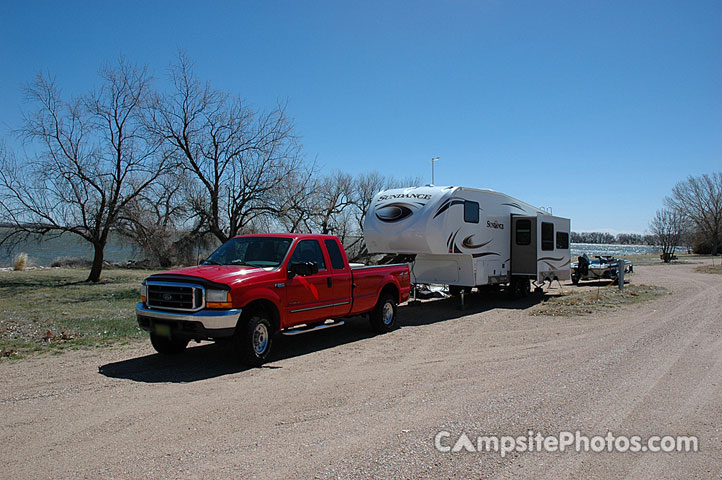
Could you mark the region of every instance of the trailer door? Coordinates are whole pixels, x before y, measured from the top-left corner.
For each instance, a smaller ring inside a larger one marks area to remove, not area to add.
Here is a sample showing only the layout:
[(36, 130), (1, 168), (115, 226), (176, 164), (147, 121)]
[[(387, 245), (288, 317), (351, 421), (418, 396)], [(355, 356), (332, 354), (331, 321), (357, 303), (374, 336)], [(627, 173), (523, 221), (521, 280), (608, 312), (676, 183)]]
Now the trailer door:
[(537, 273), (537, 220), (536, 216), (520, 216), (512, 215), (511, 222), (512, 227), (511, 244), (511, 275), (523, 275), (536, 277)]

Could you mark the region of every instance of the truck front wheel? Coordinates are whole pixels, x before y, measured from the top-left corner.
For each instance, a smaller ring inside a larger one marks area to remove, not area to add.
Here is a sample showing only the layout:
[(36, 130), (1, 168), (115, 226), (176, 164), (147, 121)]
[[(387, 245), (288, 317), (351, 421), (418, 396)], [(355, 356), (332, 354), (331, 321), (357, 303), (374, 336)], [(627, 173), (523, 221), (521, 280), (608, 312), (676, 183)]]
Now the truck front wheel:
[(158, 353), (166, 355), (175, 355), (180, 353), (185, 350), (189, 340), (188, 339), (172, 338), (161, 336), (151, 333), (150, 336), (151, 344)]
[(240, 355), (240, 360), (245, 364), (251, 366), (259, 366), (266, 362), (270, 354), (272, 342), (273, 331), (270, 319), (266, 313), (262, 311), (257, 311), (250, 314), (247, 322), (241, 322), (236, 329), (235, 339), (236, 347)]
[(397, 323), (396, 321), (397, 311), (396, 301), (393, 295), (386, 293), (381, 295), (377, 304), (370, 314), (370, 322), (372, 330), (378, 333), (385, 333), (395, 328)]

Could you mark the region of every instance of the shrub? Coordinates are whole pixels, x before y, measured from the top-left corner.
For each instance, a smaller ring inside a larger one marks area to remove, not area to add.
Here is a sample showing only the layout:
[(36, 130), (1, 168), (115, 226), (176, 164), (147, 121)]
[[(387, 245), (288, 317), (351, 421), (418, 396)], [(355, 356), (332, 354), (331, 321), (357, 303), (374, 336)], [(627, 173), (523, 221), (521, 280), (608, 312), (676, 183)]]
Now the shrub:
[(89, 268), (92, 263), (90, 260), (82, 258), (65, 256), (56, 258), (50, 265), (52, 267), (80, 268)]
[(25, 253), (20, 253), (14, 257), (13, 268), (16, 271), (21, 271), (25, 270), (25, 269), (28, 264), (28, 255)]

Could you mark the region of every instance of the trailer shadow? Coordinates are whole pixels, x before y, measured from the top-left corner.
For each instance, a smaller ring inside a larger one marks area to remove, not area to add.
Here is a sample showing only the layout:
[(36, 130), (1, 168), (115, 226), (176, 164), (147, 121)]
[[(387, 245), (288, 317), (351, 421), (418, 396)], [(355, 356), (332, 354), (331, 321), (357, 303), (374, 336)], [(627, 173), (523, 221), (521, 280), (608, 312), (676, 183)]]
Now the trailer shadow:
[[(232, 348), (221, 343), (204, 343), (190, 348), (180, 355), (170, 356), (151, 354), (105, 364), (99, 367), (99, 374), (112, 378), (145, 383), (187, 383), (240, 373), (249, 370), (234, 358)], [(464, 308), (460, 308), (460, 298), (456, 297), (423, 301), (420, 305), (403, 305), (398, 308), (399, 328), (412, 328), (485, 312), (494, 309), (526, 309), (542, 301), (550, 296), (533, 295), (524, 299), (512, 300), (500, 293), (494, 294), (477, 293), (466, 296)], [(272, 355), (268, 363), (262, 369), (274, 369), (285, 368), (276, 362), (365, 340), (374, 336), (365, 317), (354, 317), (346, 320), (346, 325), (303, 335), (275, 337)]]
[(422, 301), (418, 304), (409, 304), (399, 307), (400, 327), (406, 327), (421, 326), (454, 319), (469, 315), (473, 315), (496, 309), (524, 310), (542, 302), (555, 295), (546, 292), (542, 294), (533, 294), (523, 299), (512, 299), (503, 292), (483, 292), (465, 295), (463, 307), (459, 296)]

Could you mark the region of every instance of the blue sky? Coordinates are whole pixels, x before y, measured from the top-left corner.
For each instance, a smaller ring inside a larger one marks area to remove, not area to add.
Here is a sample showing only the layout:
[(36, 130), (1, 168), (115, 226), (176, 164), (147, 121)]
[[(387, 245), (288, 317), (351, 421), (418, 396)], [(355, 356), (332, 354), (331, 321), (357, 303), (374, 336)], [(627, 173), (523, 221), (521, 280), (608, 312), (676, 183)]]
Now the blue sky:
[(722, 170), (722, 2), (452, 1), (347, 2), (343, 1), (171, 2), (40, 2), (0, 1), (0, 135), (6, 136), (19, 125), (24, 104), (22, 88), (39, 70), (53, 73), (67, 94), (81, 94), (97, 82), (98, 67), (121, 54), (152, 69), (162, 88), (165, 71), (180, 47), (194, 60), (198, 74), (221, 89), (242, 95), (259, 109), (286, 100), (309, 159), (317, 159), (328, 170), (343, 169), (352, 173), (375, 170), (399, 176), (421, 175), (430, 182), (430, 157), (438, 156), (436, 183), (488, 188), (504, 192), (536, 205), (552, 206), (555, 214), (571, 217), (574, 230), (644, 231), (651, 217), (675, 183), (689, 175)]

